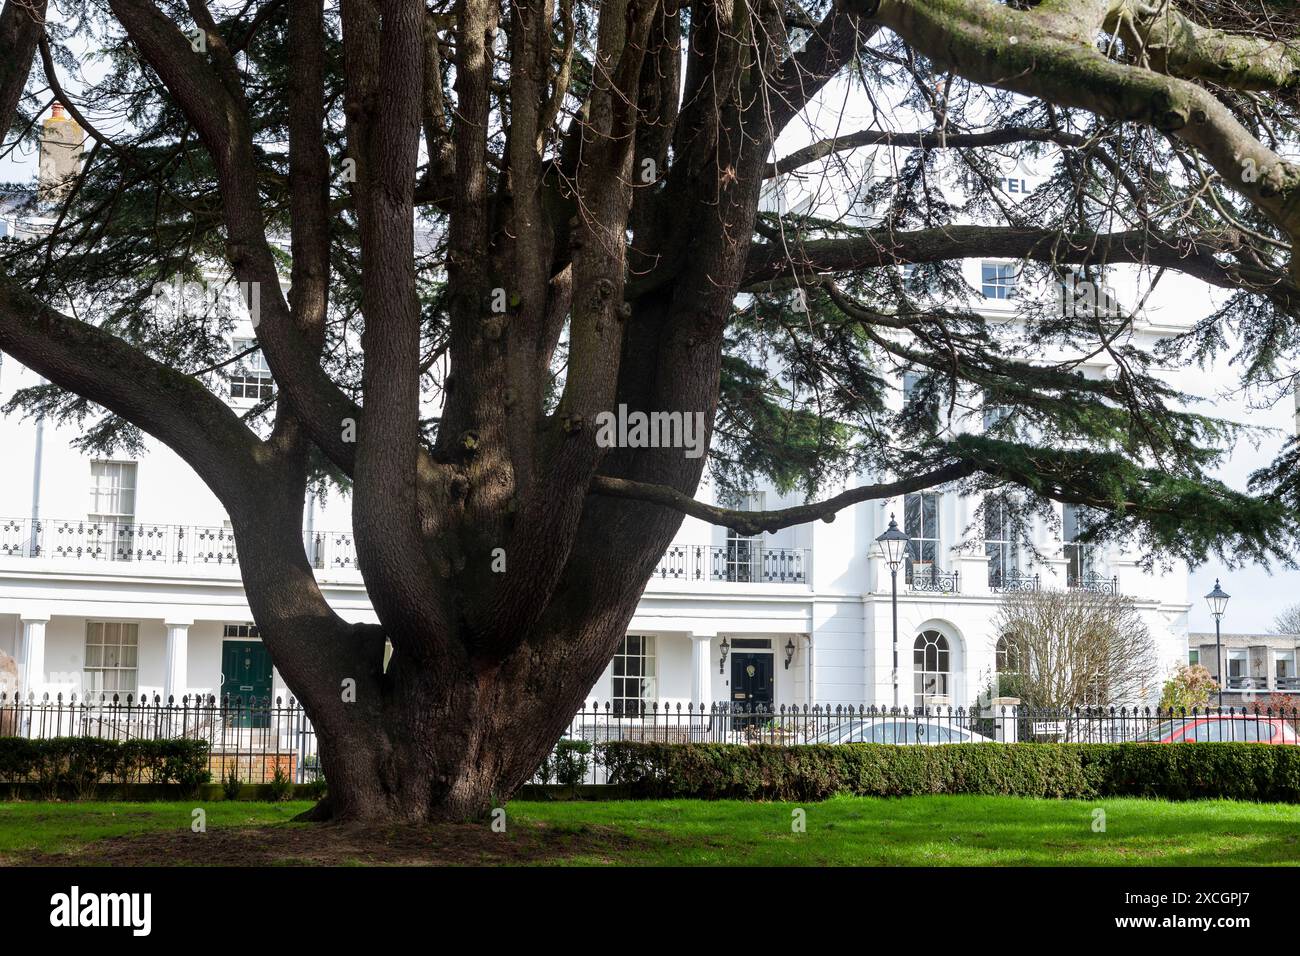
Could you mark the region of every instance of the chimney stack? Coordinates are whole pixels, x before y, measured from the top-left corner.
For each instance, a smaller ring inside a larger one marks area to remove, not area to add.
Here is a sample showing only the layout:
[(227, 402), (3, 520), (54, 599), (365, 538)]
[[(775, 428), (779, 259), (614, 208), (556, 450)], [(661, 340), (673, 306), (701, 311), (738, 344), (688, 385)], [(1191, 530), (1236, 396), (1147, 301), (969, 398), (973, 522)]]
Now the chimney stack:
[(61, 104), (55, 100), (49, 118), (43, 123), (40, 144), (38, 191), (42, 201), (57, 201), (66, 195), (79, 172), (82, 152), (83, 134), (78, 124), (65, 113)]

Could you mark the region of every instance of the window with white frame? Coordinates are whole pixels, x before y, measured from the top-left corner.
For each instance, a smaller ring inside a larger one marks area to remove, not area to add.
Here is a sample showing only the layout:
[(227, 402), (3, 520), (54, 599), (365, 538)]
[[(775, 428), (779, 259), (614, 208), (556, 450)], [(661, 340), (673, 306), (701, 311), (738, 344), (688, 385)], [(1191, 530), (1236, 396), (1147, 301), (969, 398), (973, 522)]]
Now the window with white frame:
[(997, 300), (1006, 300), (1014, 298), (1019, 272), (1018, 264), (1009, 263), (983, 262), (981, 268), (981, 287), (983, 298)]
[(90, 503), (87, 520), (92, 522), (111, 521), (130, 523), (135, 519), (136, 463), (119, 461), (91, 461)]
[(1018, 643), (1009, 634), (1003, 634), (997, 639), (995, 654), (996, 668), (999, 675), (1013, 676), (1020, 674), (1020, 651)]
[[(761, 581), (762, 537), (743, 535), (728, 528), (726, 546), (725, 580), (732, 582), (748, 583)], [(726, 506), (733, 510), (755, 512), (765, 510), (765, 497), (763, 492), (747, 492), (730, 498)]]
[(997, 404), (995, 397), (986, 391), (983, 396), (982, 419), (985, 432), (991, 431), (1001, 422), (1010, 416), (1011, 410), (1008, 406)]
[(1248, 654), (1246, 650), (1229, 649), (1226, 653), (1227, 661), (1227, 688), (1241, 688), (1246, 686), (1248, 665)]
[(950, 646), (947, 638), (939, 631), (927, 630), (918, 635), (914, 643), (914, 706), (919, 709), (925, 707), (932, 698), (949, 696), (951, 673)]
[(904, 530), (909, 538), (905, 573), (906, 580), (911, 584), (916, 574), (931, 574), (937, 571), (937, 560), (940, 542), (940, 497), (937, 493), (924, 492), (905, 495), (904, 501)]
[(905, 264), (902, 268), (902, 285), (905, 291), (913, 295), (937, 294), (942, 291), (934, 266), (918, 264)]
[(1094, 546), (1078, 540), (1087, 528), (1087, 509), (1081, 506), (1066, 503), (1063, 507), (1062, 530), (1063, 550), (1067, 563), (1067, 583), (1071, 586), (1083, 585), (1095, 573), (1094, 564)]
[(940, 409), (937, 397), (931, 393), (927, 393), (926, 384), (927, 375), (921, 372), (905, 371), (902, 378), (903, 405), (905, 410), (922, 402), (919, 407), (928, 417), (932, 426), (937, 428), (939, 420)]
[(129, 560), (133, 553), (134, 523), (135, 519), (137, 466), (135, 462), (119, 461), (92, 461), (89, 503), (87, 517), (99, 554), (111, 560)]
[(86, 694), (133, 694), (137, 692), (138, 643), (138, 624), (133, 622), (106, 622), (88, 621), (87, 626), (84, 671), (84, 690)]
[(248, 623), (246, 624), (225, 624), (223, 628), (223, 638), (245, 638), (260, 639), (260, 633), (256, 624)]
[(647, 711), (657, 699), (655, 636), (627, 634), (619, 647), (612, 661), (612, 708), (615, 716), (638, 717)]
[(988, 558), (989, 583), (996, 587), (1004, 587), (1017, 570), (1018, 550), (1011, 509), (1005, 495), (988, 495), (983, 502), (985, 551)]
[[(239, 359), (229, 376), (231, 399), (258, 401), (271, 398), (274, 394), (274, 382), (268, 365), (260, 350), (255, 350)], [(236, 355), (256, 346), (255, 339), (233, 339), (232, 346)]]
[(993, 697), (1020, 697), (1022, 692), (1022, 644), (1012, 633), (1003, 633), (997, 640), (995, 647), (995, 671), (991, 689)]
[(1274, 651), (1274, 675), (1277, 689), (1300, 689), (1300, 684), (1297, 684), (1296, 657), (1296, 649)]

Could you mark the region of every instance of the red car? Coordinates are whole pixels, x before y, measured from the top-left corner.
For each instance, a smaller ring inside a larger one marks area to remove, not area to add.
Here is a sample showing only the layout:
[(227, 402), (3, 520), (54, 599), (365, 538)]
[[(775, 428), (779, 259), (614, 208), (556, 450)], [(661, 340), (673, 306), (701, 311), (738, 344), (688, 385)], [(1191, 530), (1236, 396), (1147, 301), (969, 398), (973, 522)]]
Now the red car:
[(1140, 742), (1254, 742), (1276, 744), (1300, 745), (1300, 737), (1290, 720), (1275, 717), (1242, 715), (1234, 716), (1203, 715), (1178, 718), (1163, 722), (1136, 738)]

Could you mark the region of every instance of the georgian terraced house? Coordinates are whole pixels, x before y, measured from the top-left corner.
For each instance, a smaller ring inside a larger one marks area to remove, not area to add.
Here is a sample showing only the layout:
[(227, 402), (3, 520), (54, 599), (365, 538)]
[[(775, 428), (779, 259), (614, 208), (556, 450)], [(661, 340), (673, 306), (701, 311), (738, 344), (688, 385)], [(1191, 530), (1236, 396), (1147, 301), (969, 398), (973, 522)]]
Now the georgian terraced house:
[[(901, 705), (969, 705), (988, 685), (997, 666), (993, 621), (1003, 588), (1049, 587), (1114, 589), (1134, 599), (1158, 644), (1161, 674), (1187, 659), (1187, 573), (1182, 566), (1146, 574), (1125, 552), (1073, 543), (1080, 515), (1058, 506), (1058, 522), (1039, 521), (1033, 531), (1042, 560), (1034, 562), (990, 508), (970, 548), (953, 550), (971, 525), (980, 502), (940, 489), (853, 508), (834, 520), (746, 538), (688, 517), (650, 582), (623, 644), (590, 696), (631, 717), (648, 708), (733, 700), (752, 705), (854, 704), (891, 705), (895, 697), (890, 575), (874, 544), (893, 516), (910, 539), (910, 560), (898, 576), (898, 697)], [(0, 428), (0, 652), (14, 657), (23, 694), (149, 696), (215, 695), (289, 697), (252, 623), (239, 575), (239, 555), (221, 505), (177, 457), (154, 441), (140, 457), (83, 455), (70, 444), (75, 429), (9, 415)], [(353, 554), (347, 500), (304, 501), (304, 542), (327, 598), (346, 619), (375, 621)], [(967, 273), (990, 316), (1014, 322), (1015, 263), (970, 260)], [(232, 406), (247, 407), (273, 390), (271, 377), (254, 352), (224, 386)], [(0, 365), (0, 402), (40, 379), (7, 356)], [(767, 510), (799, 502), (758, 486), (740, 506)], [(0, 236), (42, 226), (0, 213)], [(959, 431), (984, 428), (980, 411), (944, 424)], [(1150, 339), (1170, 331), (1145, 318), (1132, 334)], [(47, 120), (47, 139), (67, 138), (64, 117)], [(234, 334), (236, 349), (254, 340), (251, 325)], [(1109, 373), (1101, 361), (1083, 366), (1089, 376)], [(900, 375), (897, 401), (911, 382)]]

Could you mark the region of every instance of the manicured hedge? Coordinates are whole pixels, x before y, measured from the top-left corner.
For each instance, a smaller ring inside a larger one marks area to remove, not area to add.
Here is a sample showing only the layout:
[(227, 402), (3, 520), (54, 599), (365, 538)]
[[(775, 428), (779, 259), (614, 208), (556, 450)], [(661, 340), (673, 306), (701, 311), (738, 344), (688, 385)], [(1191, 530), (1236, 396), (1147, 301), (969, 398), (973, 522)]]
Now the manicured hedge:
[(838, 794), (893, 796), (929, 794), (974, 794), (1069, 798), (1139, 796), (1171, 799), (1226, 798), (1257, 801), (1300, 802), (1300, 747), (1239, 743), (1119, 744), (969, 744), (938, 746), (898, 746), (867, 744), (793, 746), (641, 743), (618, 741), (601, 744), (599, 758), (607, 770), (609, 784), (627, 786), (634, 796), (786, 800), (819, 800)]
[(91, 796), (99, 783), (156, 783), (176, 785), (189, 789), (208, 782), (208, 742), (194, 739), (114, 741), (93, 737), (24, 738), (0, 736), (0, 781), (7, 783), (37, 783), (45, 796), (54, 797), (69, 789), (78, 796)]

